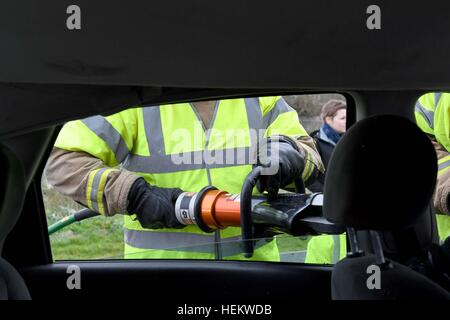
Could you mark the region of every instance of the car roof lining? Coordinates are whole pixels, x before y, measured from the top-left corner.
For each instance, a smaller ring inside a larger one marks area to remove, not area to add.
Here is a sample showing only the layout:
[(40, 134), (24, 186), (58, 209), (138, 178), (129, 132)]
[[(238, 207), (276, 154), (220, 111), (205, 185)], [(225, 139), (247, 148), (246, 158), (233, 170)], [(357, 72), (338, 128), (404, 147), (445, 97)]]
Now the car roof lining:
[(396, 91), (401, 95), (410, 95), (409, 103), (421, 92), (450, 90), (450, 36), (448, 38), (450, 1), (435, 1), (432, 6), (419, 2), (379, 0), (377, 4), (381, 10), (381, 30), (367, 30), (366, 23), (368, 2), (356, 0), (342, 2), (281, 0), (275, 7), (273, 1), (241, 2), (192, 0), (184, 2), (162, 0), (148, 1), (129, 0), (125, 11), (123, 4), (102, 0), (77, 2), (82, 11), (82, 29), (69, 31), (64, 24), (67, 16), (65, 3), (37, 3), (27, 0), (0, 3), (0, 41), (6, 44), (0, 52), (0, 102), (3, 111), (0, 120), (0, 138), (23, 133), (95, 114), (109, 114), (138, 104), (155, 104), (186, 100), (256, 95), (278, 92), (354, 92), (368, 102), (367, 114), (384, 112), (408, 115), (411, 105), (370, 103), (371, 99), (382, 102), (384, 96)]
[(434, 90), (450, 88), (450, 58), (449, 18), (450, 3), (444, 0), (434, 1), (432, 5), (425, 5), (421, 2), (379, 0), (377, 4), (381, 10), (381, 30), (369, 30), (366, 25), (368, 1), (348, 0), (343, 2), (279, 0), (276, 6), (269, 0), (237, 2), (193, 0), (185, 2), (161, 0), (147, 1), (129, 0), (125, 11), (123, 4), (105, 0), (77, 2), (81, 9), (81, 30), (69, 30), (65, 27), (67, 3), (38, 3), (23, 0), (0, 3), (1, 42), (6, 44), (0, 52), (0, 83), (76, 84), (193, 88), (240, 88), (259, 89), (263, 88), (325, 90), (406, 90), (417, 89)]

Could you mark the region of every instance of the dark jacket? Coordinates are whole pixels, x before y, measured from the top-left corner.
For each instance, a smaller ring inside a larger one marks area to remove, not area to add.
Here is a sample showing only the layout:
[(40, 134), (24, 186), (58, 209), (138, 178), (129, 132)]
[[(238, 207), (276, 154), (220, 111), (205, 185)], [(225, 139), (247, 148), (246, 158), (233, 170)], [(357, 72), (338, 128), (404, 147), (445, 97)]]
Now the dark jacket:
[[(315, 143), (316, 141), (316, 146), (324, 164), (325, 170), (328, 168), (328, 164), (335, 146), (336, 144), (326, 136), (322, 129), (314, 131), (309, 135), (314, 139)], [(323, 192), (323, 189), (325, 176), (322, 175), (317, 178), (317, 180), (311, 185), (307, 188), (313, 192)]]

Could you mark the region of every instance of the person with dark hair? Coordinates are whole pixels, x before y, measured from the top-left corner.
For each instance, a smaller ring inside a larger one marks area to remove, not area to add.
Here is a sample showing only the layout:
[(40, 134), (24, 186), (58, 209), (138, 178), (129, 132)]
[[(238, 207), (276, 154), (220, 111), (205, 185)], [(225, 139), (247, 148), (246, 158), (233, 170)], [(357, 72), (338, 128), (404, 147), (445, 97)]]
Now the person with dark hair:
[[(323, 162), (326, 169), (327, 167), (332, 153), (337, 143), (346, 130), (346, 102), (342, 100), (332, 99), (325, 103), (322, 108), (321, 116), (323, 123), (319, 130), (313, 131), (310, 135), (314, 140)], [(323, 192), (324, 176), (319, 176), (318, 179), (308, 188), (314, 192)]]

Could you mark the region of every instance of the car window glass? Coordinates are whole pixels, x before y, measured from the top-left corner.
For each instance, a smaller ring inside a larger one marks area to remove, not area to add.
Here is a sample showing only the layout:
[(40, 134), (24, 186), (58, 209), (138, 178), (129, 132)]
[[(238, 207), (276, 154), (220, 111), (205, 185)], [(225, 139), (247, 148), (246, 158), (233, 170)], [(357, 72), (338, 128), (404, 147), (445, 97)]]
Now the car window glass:
[[(108, 174), (127, 168), (132, 174), (130, 162), (138, 175), (143, 173), (137, 169), (148, 161), (155, 161), (158, 173), (146, 175), (146, 182), (158, 187), (187, 189), (192, 179), (201, 179), (191, 173), (199, 168), (192, 157), (194, 167), (187, 166), (184, 156), (188, 153), (194, 158), (199, 145), (206, 142), (216, 158), (222, 141), (226, 140), (226, 150), (237, 150), (235, 154), (224, 152), (221, 160), (226, 162), (232, 154), (234, 161), (239, 161), (239, 152), (248, 147), (252, 137), (247, 132), (252, 123), (245, 118), (245, 112), (249, 112), (251, 100), (261, 103), (261, 120), (266, 126), (264, 130), (274, 136), (286, 134), (295, 137), (301, 128), (302, 144), (312, 155), (316, 154), (320, 160), (311, 159), (306, 162), (304, 170), (314, 171), (312, 163), (326, 164), (335, 145), (346, 130), (346, 99), (340, 94), (318, 94), (314, 95), (295, 95), (279, 97), (263, 97), (258, 100), (230, 99), (208, 104), (196, 103), (166, 106), (150, 120), (155, 125), (150, 129), (143, 125), (145, 112), (139, 114), (139, 107), (105, 118), (102, 134), (94, 137), (93, 133), (100, 124), (96, 122), (100, 117), (86, 119), (61, 132), (55, 146), (65, 151), (80, 152), (79, 148), (92, 145), (83, 150), (84, 154), (92, 156), (93, 162), (82, 162), (77, 168), (77, 160), (69, 156), (66, 160), (47, 164), (42, 180), (43, 196), (50, 233), (52, 253), (55, 260), (127, 259), (209, 259), (238, 260), (244, 259), (239, 227), (224, 228), (220, 234), (198, 232), (198, 227), (192, 226), (178, 229), (158, 228), (150, 237), (137, 217), (120, 214), (105, 217), (109, 210), (114, 211), (120, 205), (107, 203), (105, 194), (95, 193), (110, 182)], [(255, 231), (253, 260), (317, 263), (334, 263), (346, 254), (345, 235), (326, 235), (314, 236), (310, 234), (290, 235), (280, 228), (270, 224)], [(243, 179), (252, 167), (238, 166), (236, 170), (226, 165), (212, 165), (202, 181), (195, 181), (197, 190), (211, 180), (219, 190), (228, 191), (216, 202), (222, 201), (239, 205), (239, 194)], [(322, 192), (324, 177), (323, 173), (309, 182), (305, 191), (309, 195)], [(83, 182), (88, 186), (74, 192), (68, 180), (74, 179), (84, 172), (93, 174)], [(87, 209), (103, 213), (80, 221), (70, 215)], [(92, 154), (103, 148), (112, 152), (100, 156), (103, 166), (98, 167)], [(186, 130), (186, 125), (195, 121), (203, 125), (193, 134)], [(184, 116), (171, 124), (169, 117), (174, 109)], [(292, 184), (281, 190), (280, 194), (296, 191)], [(262, 212), (271, 205), (260, 201), (258, 209)], [(118, 184), (127, 184), (127, 177), (116, 177)], [(279, 203), (275, 211), (282, 214), (286, 207)], [(229, 129), (242, 132), (229, 138)], [(166, 138), (174, 132), (178, 132), (173, 141)], [(180, 205), (178, 218), (182, 219), (184, 209)], [(166, 156), (155, 156), (159, 150), (164, 150)], [(125, 156), (124, 150), (133, 153), (133, 158)], [(121, 198), (120, 188), (116, 188), (116, 197)], [(186, 171), (176, 169), (186, 165)], [(66, 156), (65, 152), (54, 159)], [(161, 135), (165, 140), (161, 145)], [(225, 219), (223, 223), (233, 223)]]

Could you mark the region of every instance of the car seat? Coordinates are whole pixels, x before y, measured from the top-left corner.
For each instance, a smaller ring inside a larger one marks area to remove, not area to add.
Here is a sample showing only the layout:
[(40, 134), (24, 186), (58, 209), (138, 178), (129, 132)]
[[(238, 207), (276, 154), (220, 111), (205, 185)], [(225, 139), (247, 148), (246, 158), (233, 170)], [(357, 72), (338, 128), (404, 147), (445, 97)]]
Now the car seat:
[[(346, 227), (350, 250), (347, 256), (334, 266), (331, 283), (333, 299), (366, 299), (370, 300), (387, 299), (450, 299), (449, 292), (427, 277), (407, 266), (385, 255), (382, 239), (383, 234), (389, 234), (395, 238), (402, 234), (401, 240), (410, 239), (408, 256), (432, 243), (431, 233), (414, 232), (426, 220), (430, 202), (436, 182), (437, 168), (437, 158), (432, 145), (427, 137), (414, 123), (403, 117), (391, 115), (380, 115), (361, 120), (349, 129), (336, 147), (331, 159), (325, 181), (323, 210), (325, 218), (334, 223)], [(379, 273), (379, 288), (368, 285), (377, 269)], [(366, 247), (360, 246), (360, 232), (367, 234)], [(400, 251), (408, 247), (399, 245)], [(395, 257), (401, 257), (397, 249)]]
[(31, 299), (28, 289), (23, 279), (12, 265), (2, 258), (3, 245), (8, 234), (12, 230), (18, 219), (23, 206), (26, 189), (25, 176), (21, 163), (15, 155), (6, 147), (0, 145), (0, 162), (2, 169), (0, 173), (0, 242), (0, 300), (27, 300)]

